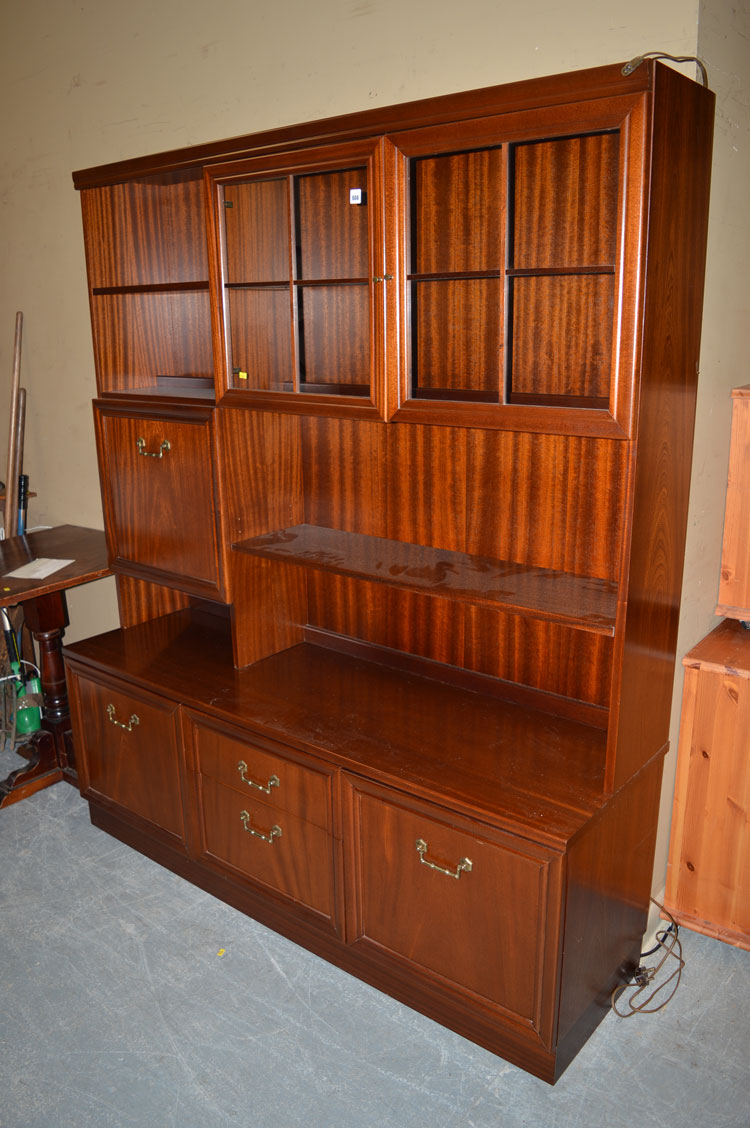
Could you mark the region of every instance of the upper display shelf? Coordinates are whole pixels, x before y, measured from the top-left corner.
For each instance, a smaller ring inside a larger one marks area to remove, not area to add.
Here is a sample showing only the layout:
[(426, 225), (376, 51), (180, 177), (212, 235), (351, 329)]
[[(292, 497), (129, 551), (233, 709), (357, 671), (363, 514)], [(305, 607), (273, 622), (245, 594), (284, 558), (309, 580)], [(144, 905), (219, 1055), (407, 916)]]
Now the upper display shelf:
[(656, 66), (646, 62), (627, 78), (614, 66), (359, 114), (190, 150), (192, 166), (178, 153), (103, 168), (74, 175), (82, 194), (99, 395), (167, 394), (175, 381), (205, 397), (206, 381), (213, 381), (217, 400), (271, 410), (457, 425), (625, 437), (631, 433), (639, 347), (639, 258), (644, 242), (649, 119), (646, 100)]

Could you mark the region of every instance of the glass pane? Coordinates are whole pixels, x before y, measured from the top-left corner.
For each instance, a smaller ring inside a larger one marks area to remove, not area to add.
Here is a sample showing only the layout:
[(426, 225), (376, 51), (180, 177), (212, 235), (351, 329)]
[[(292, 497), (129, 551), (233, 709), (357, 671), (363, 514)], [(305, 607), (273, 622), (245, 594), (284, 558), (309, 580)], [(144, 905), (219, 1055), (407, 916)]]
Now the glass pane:
[(500, 279), (447, 279), (434, 281), (415, 281), (411, 283), (411, 356), (412, 396), (426, 398), (446, 398), (498, 402), (501, 383), (503, 332), (502, 305), (502, 283)]
[(542, 276), (519, 277), (513, 280), (513, 344), (510, 398), (512, 402), (543, 402), (550, 397), (602, 402), (584, 403), (580, 406), (606, 406), (609, 396), (614, 305), (614, 274), (595, 274), (591, 275)]
[(231, 386), (261, 390), (294, 390), (294, 376), (292, 350), (290, 298), (288, 287), (278, 289), (246, 289), (230, 290), (228, 298), (231, 333), (231, 363), (232, 373)]
[(367, 171), (365, 166), (341, 171), (310, 174), (297, 177), (295, 182), (298, 241), (298, 278), (306, 280), (369, 278), (369, 252)]
[(279, 282), (288, 281), (290, 268), (288, 184), (286, 179), (254, 181), (226, 186), (224, 190), (226, 257), (226, 282), (238, 284)]
[(602, 265), (614, 265), (616, 245), (619, 149), (619, 133), (611, 133), (516, 145), (514, 149), (513, 170), (514, 194), (513, 240), (514, 246), (512, 267), (523, 269)]
[(502, 154), (499, 148), (471, 152), (444, 154), (411, 160), (411, 271), (416, 274), (467, 272), (498, 270), (504, 268), (503, 245), (505, 203)]
[(300, 354), (300, 391), (321, 391), (327, 394), (350, 394), (368, 395), (370, 390), (370, 325), (369, 286), (365, 285), (297, 287)]

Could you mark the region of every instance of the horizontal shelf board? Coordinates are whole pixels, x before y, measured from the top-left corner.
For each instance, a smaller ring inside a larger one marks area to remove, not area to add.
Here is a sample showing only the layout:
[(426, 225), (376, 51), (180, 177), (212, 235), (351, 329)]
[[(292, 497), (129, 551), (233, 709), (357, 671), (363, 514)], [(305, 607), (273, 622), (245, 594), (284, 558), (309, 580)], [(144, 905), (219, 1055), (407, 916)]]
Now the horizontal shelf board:
[(118, 678), (293, 747), (312, 752), (344, 768), (488, 820), (555, 846), (563, 846), (604, 800), (605, 730), (304, 642), (241, 670), (233, 667), (229, 625), (216, 616), (184, 611), (123, 630), (116, 630), (68, 646), (65, 653), (94, 671), (111, 672)]
[(614, 275), (616, 267), (612, 264), (599, 264), (597, 265), (580, 266), (509, 268), (506, 273), (510, 278), (531, 277), (560, 277), (582, 275)]
[(163, 377), (156, 377), (157, 382), (152, 385), (127, 389), (115, 389), (103, 388), (101, 393), (104, 398), (121, 400), (126, 399), (153, 398), (178, 401), (191, 401), (195, 400), (213, 402), (215, 397), (213, 383), (205, 383), (202, 378), (189, 379), (170, 381)]
[(616, 586), (603, 580), (452, 551), (311, 525), (299, 525), (237, 543), (232, 546), (235, 551), (389, 585), (420, 593), (441, 596), (550, 621), (613, 637), (616, 611)]
[(280, 280), (282, 281), (229, 282), (225, 283), (225, 290), (248, 290), (271, 291), (284, 291), (289, 289), (289, 281)]
[(407, 280), (416, 282), (478, 280), (502, 278), (503, 274), (501, 269), (487, 270), (428, 273), (411, 273), (407, 275)]
[(93, 296), (110, 296), (132, 294), (195, 292), (208, 291), (210, 283), (206, 280), (198, 280), (190, 282), (162, 283), (153, 284), (94, 287), (92, 291)]
[[(371, 280), (366, 277), (357, 277), (353, 278), (346, 277), (342, 278), (318, 279), (293, 279), (293, 286), (302, 287), (367, 286)], [(281, 280), (272, 281), (261, 280), (263, 281), (253, 281), (231, 282), (225, 283), (225, 290), (287, 290), (290, 282)]]

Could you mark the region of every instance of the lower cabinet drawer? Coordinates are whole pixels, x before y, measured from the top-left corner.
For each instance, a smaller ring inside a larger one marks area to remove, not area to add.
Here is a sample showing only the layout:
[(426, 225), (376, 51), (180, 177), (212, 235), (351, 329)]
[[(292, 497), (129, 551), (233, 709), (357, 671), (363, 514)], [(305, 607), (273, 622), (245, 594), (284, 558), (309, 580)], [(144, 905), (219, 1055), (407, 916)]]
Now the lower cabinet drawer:
[(244, 796), (204, 775), (200, 780), (201, 854), (208, 857), (328, 918), (334, 917), (334, 874), (335, 870), (334, 841), (328, 831), (250, 796)]
[(186, 732), (198, 772), (252, 800), (268, 803), (274, 808), (291, 814), (328, 830), (332, 822), (331, 771), (308, 764), (303, 765), (277, 750), (273, 744), (231, 728), (209, 717), (186, 711)]
[(185, 840), (179, 749), (178, 706), (108, 678), (93, 680), (69, 664), (67, 671), (76, 753), (81, 791), (89, 799), (101, 797), (178, 838)]
[(347, 886), (351, 941), (379, 954), (407, 962), (411, 970), (452, 985), (533, 1029), (548, 1046), (552, 1042), (561, 915), (561, 858), (554, 852), (469, 821), (363, 781), (347, 780), (350, 844)]

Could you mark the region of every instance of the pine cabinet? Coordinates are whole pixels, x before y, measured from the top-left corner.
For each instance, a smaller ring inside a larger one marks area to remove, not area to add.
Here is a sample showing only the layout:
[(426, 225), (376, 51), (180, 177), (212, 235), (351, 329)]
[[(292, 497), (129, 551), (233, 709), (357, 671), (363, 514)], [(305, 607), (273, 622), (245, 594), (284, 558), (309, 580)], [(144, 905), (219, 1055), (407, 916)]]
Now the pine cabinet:
[(750, 631), (728, 618), (692, 649), (684, 659), (685, 675), (677, 772), (665, 903), (677, 920), (692, 929), (750, 950), (750, 839), (747, 812), (750, 807), (750, 768), (747, 755), (750, 730)]
[[(83, 201), (97, 384), (95, 414), (108, 539), (123, 627), (66, 648), (86, 795), (96, 824), (309, 949), (552, 1083), (605, 1014), (610, 992), (638, 962), (648, 902), (663, 758), (667, 744), (685, 533), (705, 253), (713, 95), (657, 62), (625, 75), (619, 65), (354, 114), (75, 173)], [(96, 718), (91, 698), (116, 687), (125, 725), (129, 697), (159, 701), (175, 726), (153, 800), (143, 797), (149, 757), (112, 755), (125, 730)]]

